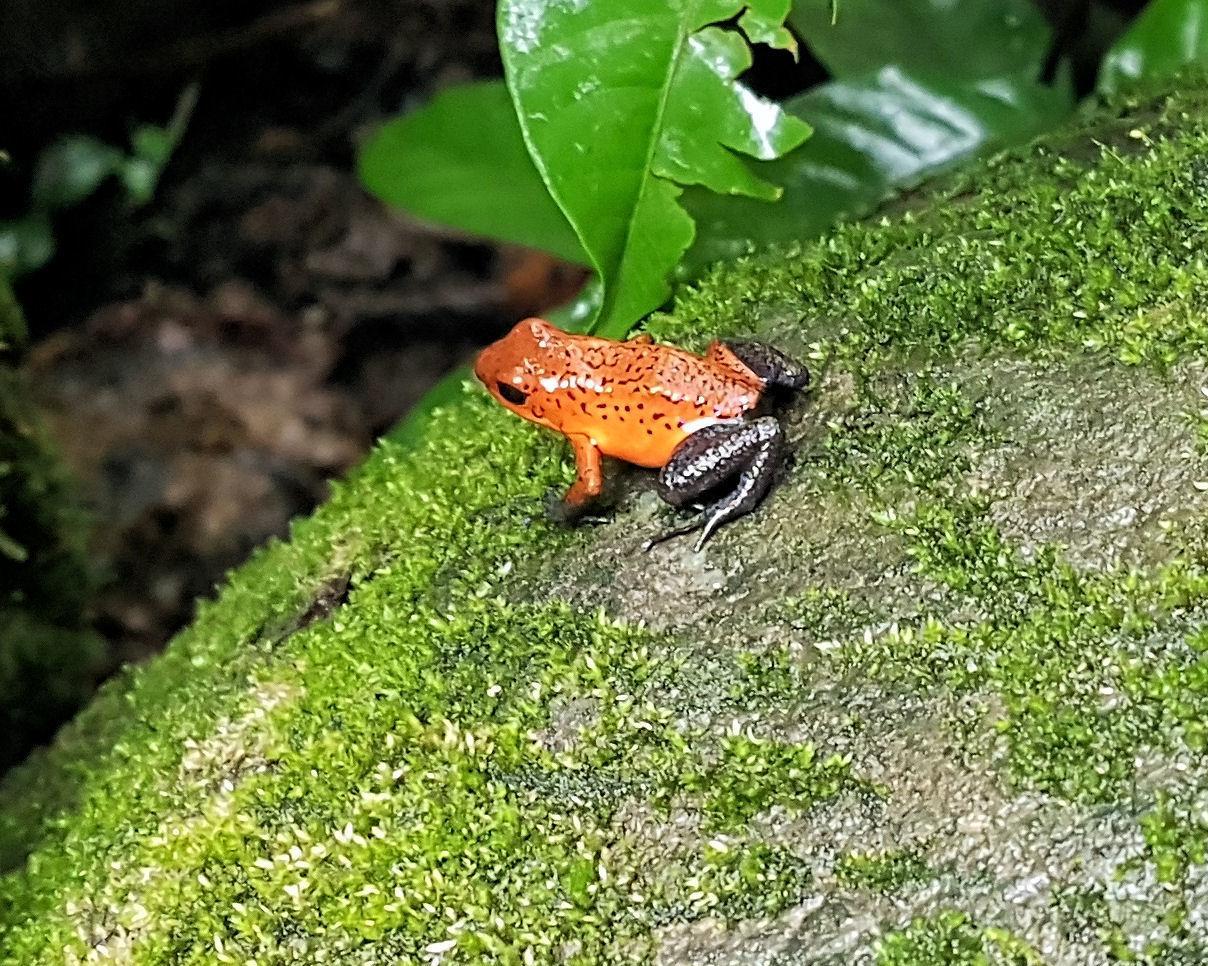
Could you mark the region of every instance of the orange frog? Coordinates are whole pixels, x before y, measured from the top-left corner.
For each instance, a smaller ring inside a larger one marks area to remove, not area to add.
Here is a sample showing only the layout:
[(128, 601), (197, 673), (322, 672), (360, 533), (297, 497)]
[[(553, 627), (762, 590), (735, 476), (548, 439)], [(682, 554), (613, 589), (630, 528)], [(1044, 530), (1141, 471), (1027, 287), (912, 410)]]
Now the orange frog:
[(676, 507), (704, 503), (700, 520), (645, 542), (646, 548), (664, 539), (701, 528), (697, 551), (719, 526), (756, 508), (771, 484), (782, 445), (783, 432), (775, 417), (753, 415), (767, 390), (798, 390), (809, 384), (808, 370), (761, 342), (713, 342), (703, 357), (641, 336), (623, 342), (567, 333), (537, 317), (519, 322), (506, 336), (484, 349), (476, 360), (475, 373), (495, 399), (521, 417), (564, 434), (574, 450), (578, 476), (564, 497), (562, 509), (567, 517), (584, 511), (603, 489), (602, 455), (660, 470), (656, 487), (663, 500)]

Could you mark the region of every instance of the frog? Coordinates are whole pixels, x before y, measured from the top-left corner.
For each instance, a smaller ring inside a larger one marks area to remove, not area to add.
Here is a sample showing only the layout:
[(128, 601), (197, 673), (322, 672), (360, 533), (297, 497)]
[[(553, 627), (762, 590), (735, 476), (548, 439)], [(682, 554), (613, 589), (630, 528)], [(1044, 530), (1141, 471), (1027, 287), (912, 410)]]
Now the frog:
[(550, 506), (554, 517), (572, 523), (596, 505), (604, 487), (604, 456), (657, 471), (655, 489), (661, 499), (675, 509), (699, 509), (696, 520), (642, 542), (645, 551), (668, 539), (700, 530), (694, 549), (698, 553), (719, 527), (753, 511), (769, 493), (786, 445), (780, 419), (765, 412), (765, 400), (806, 389), (810, 381), (809, 369), (764, 342), (734, 339), (714, 340), (701, 355), (654, 340), (646, 332), (624, 340), (567, 332), (539, 317), (522, 319), (503, 337), (479, 351), (473, 372), (496, 402), (525, 420), (560, 433), (569, 441), (576, 464), (576, 477), (559, 502)]

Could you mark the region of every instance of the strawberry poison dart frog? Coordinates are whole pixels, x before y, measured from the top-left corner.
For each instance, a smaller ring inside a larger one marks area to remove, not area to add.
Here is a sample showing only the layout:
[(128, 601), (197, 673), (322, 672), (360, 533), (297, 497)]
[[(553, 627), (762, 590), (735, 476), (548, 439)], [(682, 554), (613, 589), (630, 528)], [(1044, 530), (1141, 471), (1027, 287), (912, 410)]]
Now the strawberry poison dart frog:
[(697, 550), (721, 524), (754, 510), (771, 485), (784, 435), (776, 417), (754, 415), (767, 390), (798, 390), (809, 384), (809, 371), (773, 348), (757, 342), (714, 341), (703, 356), (653, 341), (644, 334), (624, 342), (566, 333), (540, 318), (529, 318), (516, 325), (505, 337), (485, 348), (477, 358), (474, 373), (498, 402), (521, 417), (564, 434), (573, 448), (578, 473), (560, 508), (568, 518), (585, 510), (603, 489), (602, 455), (658, 470), (657, 491), (673, 507), (704, 504), (698, 521), (646, 542), (646, 548), (666, 538), (701, 529)]

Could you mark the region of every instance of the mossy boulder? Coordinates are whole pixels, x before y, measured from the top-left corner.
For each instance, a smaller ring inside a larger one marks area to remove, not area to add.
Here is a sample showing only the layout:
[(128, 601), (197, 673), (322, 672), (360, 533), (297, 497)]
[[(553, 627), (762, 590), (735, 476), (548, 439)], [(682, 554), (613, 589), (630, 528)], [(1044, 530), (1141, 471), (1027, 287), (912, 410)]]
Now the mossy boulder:
[(561, 531), (541, 515), (542, 496), (572, 474), (563, 445), (490, 404), (476, 389), (432, 419), (417, 447), (385, 442), (320, 511), (240, 570), (161, 659), (109, 686), (42, 757), (11, 775), (0, 800), (0, 946), (13, 964), (107, 961), (154, 963), (632, 962), (695, 963), (1202, 963), (1208, 956), (1208, 398), (1208, 88), (1197, 81), (1172, 94), (1133, 101), (931, 190), (882, 223), (846, 226), (821, 243), (723, 266), (648, 327), (658, 337), (698, 346), (717, 333), (752, 334), (816, 362), (817, 388), (784, 415), (795, 455), (763, 510), (725, 529), (698, 555), (685, 540), (639, 551), (672, 516), (636, 475), (608, 522)]

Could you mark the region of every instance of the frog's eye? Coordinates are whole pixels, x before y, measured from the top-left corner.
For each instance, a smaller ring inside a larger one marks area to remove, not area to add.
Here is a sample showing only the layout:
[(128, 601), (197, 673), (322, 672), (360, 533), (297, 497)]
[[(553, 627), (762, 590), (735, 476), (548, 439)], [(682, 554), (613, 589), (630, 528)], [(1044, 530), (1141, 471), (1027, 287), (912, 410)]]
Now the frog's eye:
[(517, 406), (524, 405), (528, 398), (527, 394), (510, 384), (501, 381), (497, 381), (497, 390), (500, 396), (505, 400)]

